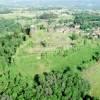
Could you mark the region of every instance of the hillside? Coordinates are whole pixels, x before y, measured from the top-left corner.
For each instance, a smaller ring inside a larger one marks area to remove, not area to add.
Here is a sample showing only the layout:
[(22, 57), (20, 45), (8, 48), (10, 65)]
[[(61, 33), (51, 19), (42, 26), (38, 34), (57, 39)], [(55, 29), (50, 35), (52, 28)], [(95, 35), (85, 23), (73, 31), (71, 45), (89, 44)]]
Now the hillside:
[[(1, 0), (0, 5), (6, 5), (1, 7), (0, 12), (0, 100), (100, 100), (100, 76), (99, 78), (100, 72), (100, 14), (100, 10), (89, 10), (85, 8), (88, 4), (89, 7), (96, 7), (91, 5), (89, 0), (80, 2), (75, 0), (71, 1), (71, 2), (63, 0), (55, 0), (51, 2), (51, 0), (40, 0), (35, 2), (27, 0), (23, 1), (24, 0), (6, 1)], [(87, 10), (75, 9), (77, 5), (83, 7)], [(69, 5), (70, 7), (74, 7), (74, 9), (68, 9), (63, 5)], [(99, 1), (92, 2), (94, 6)], [(34, 5), (37, 6), (42, 6), (40, 7), (30, 7)], [(46, 8), (42, 7), (44, 4)], [(57, 7), (52, 5), (56, 5), (60, 7)], [(87, 3), (85, 7), (84, 5)], [(60, 6), (64, 6), (61, 8)], [(54, 7), (47, 7), (52, 6)]]

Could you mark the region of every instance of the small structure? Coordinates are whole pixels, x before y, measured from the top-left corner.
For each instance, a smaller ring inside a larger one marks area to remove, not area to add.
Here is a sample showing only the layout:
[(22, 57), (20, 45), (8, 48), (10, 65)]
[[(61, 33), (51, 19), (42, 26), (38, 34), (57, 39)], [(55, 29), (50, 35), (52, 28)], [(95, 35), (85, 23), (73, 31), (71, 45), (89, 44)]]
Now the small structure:
[(100, 38), (100, 28), (96, 28), (98, 29), (94, 29), (92, 35), (92, 36), (96, 38)]
[(32, 36), (33, 36), (36, 30), (34, 25), (31, 25), (30, 27), (30, 31), (29, 35)]
[(75, 29), (80, 29), (80, 25), (75, 25)]
[(33, 36), (36, 30), (34, 25), (30, 25), (32, 26), (26, 26), (24, 29), (26, 34), (31, 37)]

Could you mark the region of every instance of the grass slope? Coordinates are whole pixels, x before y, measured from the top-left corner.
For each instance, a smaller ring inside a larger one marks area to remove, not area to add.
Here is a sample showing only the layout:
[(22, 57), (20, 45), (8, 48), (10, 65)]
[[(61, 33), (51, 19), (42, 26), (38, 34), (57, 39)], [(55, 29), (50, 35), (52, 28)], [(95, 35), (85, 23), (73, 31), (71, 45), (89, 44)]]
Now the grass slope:
[[(24, 75), (34, 76), (35, 74), (50, 71), (53, 69), (54, 70), (62, 70), (60, 69), (67, 67), (65, 66), (69, 66), (75, 68), (79, 65), (80, 66), (84, 66), (82, 67), (86, 66), (88, 67), (89, 65), (95, 63), (92, 61), (91, 63), (90, 60), (92, 57), (92, 55), (94, 51), (97, 47), (96, 45), (92, 44), (91, 43), (86, 45), (82, 45), (78, 47), (68, 50), (66, 56), (63, 56), (63, 52), (61, 52), (62, 50), (59, 52), (61, 53), (53, 52), (48, 52), (42, 56), (41, 55), (41, 51), (40, 53), (36, 53), (30, 54), (23, 52), (22, 51), (29, 47), (30, 48), (27, 44), (30, 41), (26, 42), (25, 48), (24, 46), (22, 46), (20, 47), (17, 52), (15, 56), (15, 65), (14, 70), (15, 70), (22, 73)], [(83, 61), (87, 63), (83, 64)]]
[(93, 66), (89, 68), (85, 71), (83, 73), (84, 78), (88, 80), (90, 82), (91, 86), (91, 95), (95, 96), (99, 96), (100, 98), (100, 60), (98, 63)]

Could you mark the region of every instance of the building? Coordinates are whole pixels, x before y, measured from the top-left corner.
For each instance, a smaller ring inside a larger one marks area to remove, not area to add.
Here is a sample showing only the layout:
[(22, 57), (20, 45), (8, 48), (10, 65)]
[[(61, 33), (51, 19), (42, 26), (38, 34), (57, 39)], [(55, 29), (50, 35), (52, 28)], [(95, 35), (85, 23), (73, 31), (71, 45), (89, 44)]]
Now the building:
[(36, 29), (34, 25), (31, 25), (30, 27), (30, 31), (29, 35), (32, 36), (33, 36), (36, 31)]

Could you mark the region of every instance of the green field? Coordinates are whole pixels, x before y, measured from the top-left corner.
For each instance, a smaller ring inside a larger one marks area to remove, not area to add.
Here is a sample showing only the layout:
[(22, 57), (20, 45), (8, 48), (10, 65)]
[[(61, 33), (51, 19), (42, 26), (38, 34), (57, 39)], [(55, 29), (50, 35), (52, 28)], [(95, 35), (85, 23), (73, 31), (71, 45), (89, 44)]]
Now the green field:
[(96, 61), (90, 61), (92, 58), (93, 53), (98, 49), (99, 51), (99, 47), (95, 45), (97, 43), (91, 43), (91, 41), (88, 41), (86, 45), (82, 44), (80, 46), (76, 46), (76, 47), (69, 49), (71, 50), (64, 49), (66, 50), (62, 49), (55, 49), (54, 51), (50, 52), (44, 52), (46, 48), (41, 48), (44, 50), (37, 52), (36, 53), (35, 48), (38, 46), (32, 48), (33, 52), (31, 54), (29, 51), (31, 46), (29, 46), (29, 43), (32, 43), (32, 40), (27, 40), (29, 41), (25, 41), (27, 42), (23, 44), (25, 45), (20, 46), (20, 47), (14, 57), (15, 57), (15, 65), (14, 69), (15, 69), (19, 72), (20, 72), (25, 75), (29, 75), (32, 76), (38, 73), (41, 73), (51, 71), (52, 69), (57, 70), (61, 70), (62, 68), (66, 68), (67, 66), (75, 68), (79, 66), (85, 67), (85, 68), (94, 63)]
[(91, 95), (95, 96), (99, 96), (100, 98), (100, 62), (97, 63), (93, 65), (93, 66), (89, 68), (85, 71), (83, 73), (84, 78), (88, 80), (90, 82), (91, 86)]

